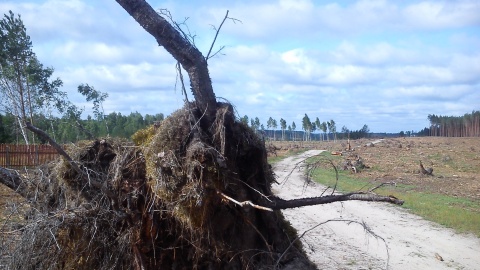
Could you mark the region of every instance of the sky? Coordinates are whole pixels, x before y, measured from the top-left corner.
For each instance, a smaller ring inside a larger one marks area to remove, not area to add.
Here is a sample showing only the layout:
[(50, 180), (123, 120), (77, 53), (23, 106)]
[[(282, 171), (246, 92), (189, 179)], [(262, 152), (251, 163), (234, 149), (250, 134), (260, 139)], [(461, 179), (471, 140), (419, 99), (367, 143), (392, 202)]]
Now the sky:
[[(184, 25), (184, 30), (194, 36), (195, 45), (206, 56), (218, 28), (228, 9), (228, 17), (236, 19), (225, 21), (212, 51), (225, 47), (208, 62), (215, 93), (219, 100), (227, 100), (235, 106), (238, 116), (258, 117), (265, 128), (269, 116), (276, 120), (285, 119), (288, 125), (295, 121), (298, 131), (305, 113), (313, 121), (318, 117), (321, 122), (335, 120), (338, 132), (344, 126), (351, 130), (360, 130), (365, 123), (372, 132), (418, 131), (430, 125), (426, 117), (430, 114), (460, 116), (480, 109), (480, 0), (453, 1), (349, 1), (271, 0), (157, 1), (149, 0), (149, 4), (156, 10), (167, 9), (175, 21)], [(67, 92), (71, 101), (91, 112), (91, 106), (77, 92), (77, 86), (84, 83), (110, 95), (104, 103), (105, 113), (118, 112), (126, 115), (137, 111), (143, 115), (162, 113), (167, 116), (184, 105), (184, 98), (177, 79), (176, 62), (115, 0), (0, 0), (0, 13), (4, 14), (11, 10), (16, 14), (20, 14), (33, 43), (33, 49), (44, 66), (55, 68), (54, 78), (58, 77), (65, 83), (61, 90)]]

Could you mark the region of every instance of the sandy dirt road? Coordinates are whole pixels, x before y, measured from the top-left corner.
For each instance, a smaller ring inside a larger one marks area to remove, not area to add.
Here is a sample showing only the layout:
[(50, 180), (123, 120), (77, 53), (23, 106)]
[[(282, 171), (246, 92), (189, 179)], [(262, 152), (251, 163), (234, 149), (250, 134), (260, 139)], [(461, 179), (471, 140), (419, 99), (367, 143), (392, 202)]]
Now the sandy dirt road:
[[(384, 203), (351, 201), (284, 210), (283, 213), (300, 234), (327, 220), (351, 220), (366, 224), (374, 233), (383, 238), (385, 242), (366, 233), (363, 227), (356, 223), (350, 223), (339, 221), (333, 221), (319, 226), (305, 234), (302, 240), (305, 249), (310, 259), (321, 269), (386, 269), (388, 263), (388, 269), (480, 269), (480, 239), (474, 236), (457, 234), (450, 230), (411, 214), (405, 209)], [(288, 158), (276, 164), (274, 170), (281, 184), (273, 187), (274, 193), (284, 199), (319, 196), (326, 188), (318, 184), (311, 183), (305, 188), (305, 178), (301, 170), (294, 170), (287, 181), (283, 181), (293, 168), (295, 163), (309, 156), (320, 153), (320, 150), (310, 150), (303, 154)]]

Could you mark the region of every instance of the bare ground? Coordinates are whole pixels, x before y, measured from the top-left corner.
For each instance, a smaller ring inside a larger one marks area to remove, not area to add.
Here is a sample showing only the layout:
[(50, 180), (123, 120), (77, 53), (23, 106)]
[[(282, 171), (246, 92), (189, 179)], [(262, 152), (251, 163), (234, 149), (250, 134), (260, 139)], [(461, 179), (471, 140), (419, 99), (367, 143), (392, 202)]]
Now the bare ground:
[[(480, 269), (480, 239), (470, 235), (462, 235), (416, 216), (401, 208), (383, 203), (351, 201), (350, 202), (336, 203), (285, 210), (283, 213), (300, 234), (310, 229), (301, 240), (307, 253), (312, 261), (321, 269), (386, 269), (462, 269)], [(287, 158), (273, 166), (281, 184), (273, 187), (276, 194), (280, 197), (286, 199), (317, 196), (323, 193), (326, 188), (316, 183), (310, 183), (305, 188), (305, 178), (302, 171), (295, 169), (286, 181), (285, 177), (292, 171), (295, 163), (310, 155), (318, 154), (320, 150), (310, 150), (303, 154)], [(365, 228), (358, 223), (364, 223), (374, 233), (381, 238), (375, 237), (366, 232)], [(343, 222), (338, 220), (346, 220), (359, 222), (355, 223)], [(313, 229), (311, 228), (330, 220), (332, 220)]]
[[(386, 182), (392, 181), (400, 184), (411, 185), (415, 191), (434, 193), (480, 201), (480, 137), (460, 138), (436, 137), (412, 137), (410, 138), (386, 138), (371, 146), (376, 139), (360, 139), (351, 141), (352, 155), (358, 155), (364, 160), (365, 164), (372, 168), (357, 174), (352, 174), (353, 177), (373, 179), (373, 181)], [(276, 151), (281, 154), (289, 149), (303, 148), (312, 149), (322, 149), (340, 152), (347, 148), (347, 140), (337, 140), (339, 141), (307, 142), (274, 142), (275, 146), (282, 150)], [(433, 177), (427, 177), (419, 174), (419, 161), (422, 161), (425, 167), (433, 168)]]

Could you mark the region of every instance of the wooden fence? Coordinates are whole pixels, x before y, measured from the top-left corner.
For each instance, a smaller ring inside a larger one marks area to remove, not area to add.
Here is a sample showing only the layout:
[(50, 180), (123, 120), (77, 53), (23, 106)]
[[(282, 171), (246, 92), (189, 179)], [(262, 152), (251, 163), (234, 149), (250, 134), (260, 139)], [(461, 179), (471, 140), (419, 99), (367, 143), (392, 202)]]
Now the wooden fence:
[(49, 145), (26, 145), (4, 144), (0, 144), (0, 167), (4, 167), (8, 168), (17, 169), (25, 167), (33, 167), (47, 162), (53, 160), (59, 156), (55, 149)]

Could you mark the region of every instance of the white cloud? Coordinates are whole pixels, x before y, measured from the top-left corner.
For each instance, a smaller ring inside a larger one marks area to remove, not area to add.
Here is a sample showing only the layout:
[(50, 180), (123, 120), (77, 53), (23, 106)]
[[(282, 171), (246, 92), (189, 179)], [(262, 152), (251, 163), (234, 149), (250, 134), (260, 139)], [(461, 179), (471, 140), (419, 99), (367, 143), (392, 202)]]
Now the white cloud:
[(382, 66), (396, 63), (397, 64), (417, 63), (422, 61), (422, 57), (412, 49), (409, 49), (398, 47), (386, 42), (382, 42), (374, 44), (368, 44), (368, 46), (359, 46), (351, 42), (344, 41), (339, 45), (337, 49), (331, 52), (332, 60), (338, 63), (343, 63), (376, 66)]
[[(271, 116), (277, 119), (284, 118), (289, 123), (296, 121), (299, 130), (302, 116), (306, 113), (312, 118), (319, 117), (322, 121), (333, 118), (340, 127), (344, 125), (351, 129), (360, 129), (364, 123), (373, 131), (419, 130), (426, 126), (426, 115), (430, 113), (440, 114), (465, 113), (478, 108), (480, 76), (480, 32), (471, 29), (479, 27), (480, 10), (478, 1), (361, 1), (321, 2), (308, 0), (228, 1), (150, 1), (154, 7), (167, 7), (179, 22), (186, 17), (190, 29), (196, 36), (196, 44), (203, 52), (207, 51), (215, 33), (209, 24), (218, 25), (229, 9), (231, 17), (240, 19), (242, 23), (225, 22), (215, 47), (225, 45), (224, 54), (208, 60), (216, 95), (230, 100), (241, 115), (257, 116), (264, 122)], [(137, 110), (143, 114), (161, 112), (167, 114), (182, 106), (183, 98), (179, 90), (175, 91), (176, 72), (174, 59), (150, 36), (114, 1), (73, 0), (69, 1), (52, 0), (42, 1), (0, 1), (0, 10), (11, 9), (21, 14), (34, 44), (34, 50), (45, 65), (54, 67), (57, 75), (63, 80), (68, 91), (75, 92), (79, 83), (87, 83), (111, 95), (106, 102), (106, 110), (128, 113)]]
[[(480, 25), (480, 2), (472, 0), (462, 1), (444, 1), (440, 2), (424, 1), (418, 3), (406, 4), (396, 1), (371, 1), (371, 0), (348, 2), (344, 5), (333, 3), (315, 3), (311, 1), (285, 1), (237, 2), (229, 8), (231, 16), (241, 20), (243, 24), (226, 24), (226, 34), (244, 38), (248, 38), (258, 41), (268, 40), (273, 41), (285, 40), (301, 37), (305, 39), (318, 37), (331, 38), (335, 36), (358, 36), (364, 33), (380, 33), (387, 34), (391, 31), (426, 31)], [(214, 21), (219, 21), (225, 13), (226, 7), (205, 9), (203, 17), (208, 16)]]
[(413, 27), (419, 27), (429, 29), (452, 28), (466, 26), (476, 26), (480, 25), (480, 2), (468, 0), (466, 1), (444, 1), (440, 2), (426, 1), (407, 6), (403, 11), (403, 16), (406, 22)]

